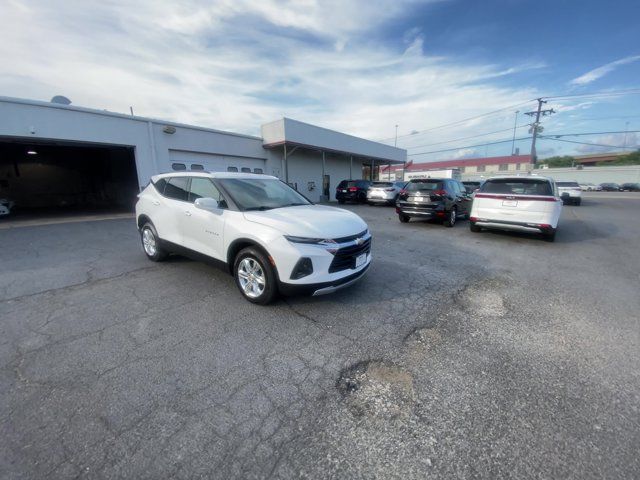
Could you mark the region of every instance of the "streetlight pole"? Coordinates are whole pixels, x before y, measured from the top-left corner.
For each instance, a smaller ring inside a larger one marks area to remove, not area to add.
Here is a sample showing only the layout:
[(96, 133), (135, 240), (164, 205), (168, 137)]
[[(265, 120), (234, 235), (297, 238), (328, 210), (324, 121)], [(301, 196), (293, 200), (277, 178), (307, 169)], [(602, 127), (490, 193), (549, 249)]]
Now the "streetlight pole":
[(399, 125), (397, 123), (395, 126), (395, 136), (394, 147), (397, 147), (398, 128)]
[(519, 111), (520, 110), (516, 110), (515, 112), (515, 116), (513, 133), (512, 148), (511, 154), (513, 157), (515, 150), (515, 140), (516, 134), (517, 122)]
[(626, 121), (625, 124), (624, 140), (623, 145), (623, 151), (626, 151), (627, 140), (627, 136), (629, 124), (629, 121)]

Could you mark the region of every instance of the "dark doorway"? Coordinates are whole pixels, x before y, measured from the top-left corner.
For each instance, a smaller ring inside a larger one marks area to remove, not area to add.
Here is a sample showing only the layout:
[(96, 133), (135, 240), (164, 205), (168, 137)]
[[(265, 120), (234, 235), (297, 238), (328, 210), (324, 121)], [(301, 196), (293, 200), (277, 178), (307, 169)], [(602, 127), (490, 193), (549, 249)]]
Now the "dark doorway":
[(135, 162), (134, 149), (130, 147), (57, 142), (29, 142), (19, 139), (0, 139), (0, 198), (5, 198), (13, 203), (12, 215), (66, 212), (96, 212), (133, 211), (139, 187)]

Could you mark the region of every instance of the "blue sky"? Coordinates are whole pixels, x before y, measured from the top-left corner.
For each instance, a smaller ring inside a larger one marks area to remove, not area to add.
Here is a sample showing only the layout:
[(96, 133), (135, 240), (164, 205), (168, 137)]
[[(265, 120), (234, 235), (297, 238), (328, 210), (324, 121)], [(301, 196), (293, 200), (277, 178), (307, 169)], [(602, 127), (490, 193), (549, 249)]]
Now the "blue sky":
[[(536, 107), (530, 100), (542, 96), (640, 89), (640, 1), (458, 0), (299, 1), (185, 0), (178, 2), (144, 0), (74, 1), (6, 0), (0, 4), (0, 59), (0, 95), (46, 100), (63, 93), (77, 105), (127, 112), (131, 105), (137, 114), (258, 135), (260, 124), (285, 116), (393, 144), (396, 124), (399, 145), (407, 148), (417, 161), (511, 153), (511, 143), (488, 146), (473, 145), (510, 139), (516, 110), (527, 111)], [(560, 138), (614, 146), (636, 146), (640, 138), (640, 94), (611, 96), (555, 98), (548, 102), (558, 113), (544, 120), (545, 134), (625, 132)], [(602, 151), (612, 149), (543, 139), (539, 145), (539, 156)], [(527, 118), (520, 114), (517, 146), (528, 152)], [(433, 128), (517, 104), (500, 112), (446, 128)], [(450, 151), (415, 155), (445, 149)]]

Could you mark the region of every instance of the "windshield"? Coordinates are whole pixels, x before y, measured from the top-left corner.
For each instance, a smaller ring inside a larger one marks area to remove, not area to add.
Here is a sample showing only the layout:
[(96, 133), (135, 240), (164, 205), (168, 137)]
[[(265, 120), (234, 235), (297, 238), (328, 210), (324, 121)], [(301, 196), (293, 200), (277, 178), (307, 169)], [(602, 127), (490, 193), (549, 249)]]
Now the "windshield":
[(514, 194), (529, 195), (553, 195), (550, 183), (548, 181), (539, 179), (524, 179), (503, 179), (487, 180), (480, 189), (481, 192), (486, 193)]
[(308, 200), (293, 189), (279, 180), (275, 179), (233, 178), (235, 179), (219, 179), (220, 183), (238, 206), (241, 210), (265, 210), (282, 207), (311, 204)]
[(435, 190), (440, 190), (444, 188), (442, 182), (436, 181), (421, 181), (417, 182), (409, 182), (405, 188), (408, 191), (414, 191)]

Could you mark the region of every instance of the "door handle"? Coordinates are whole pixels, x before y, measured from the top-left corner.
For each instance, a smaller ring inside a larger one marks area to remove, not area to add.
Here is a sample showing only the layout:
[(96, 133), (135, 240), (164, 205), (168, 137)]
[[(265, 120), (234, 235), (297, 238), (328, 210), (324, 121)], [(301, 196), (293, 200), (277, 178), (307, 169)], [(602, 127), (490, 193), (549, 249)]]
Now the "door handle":
[(154, 203), (152, 204), (158, 206), (160, 205), (160, 201), (156, 200), (155, 200), (151, 202)]
[(192, 213), (190, 211), (186, 211), (183, 213), (187, 216), (192, 216)]

